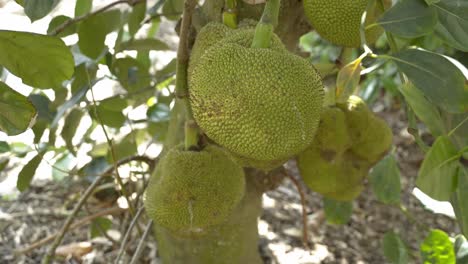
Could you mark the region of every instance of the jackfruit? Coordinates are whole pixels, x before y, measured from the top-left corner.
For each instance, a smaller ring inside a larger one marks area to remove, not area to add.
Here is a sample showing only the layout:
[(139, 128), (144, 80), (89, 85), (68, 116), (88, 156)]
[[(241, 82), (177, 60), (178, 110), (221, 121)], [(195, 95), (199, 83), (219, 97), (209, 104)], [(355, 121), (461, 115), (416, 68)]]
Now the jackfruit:
[(328, 155), (334, 155), (340, 153), (342, 153), (351, 146), (351, 141), (348, 130), (346, 121), (346, 117), (344, 113), (340, 108), (336, 107), (326, 107), (321, 116), (319, 126), (315, 138), (316, 143), (324, 153), (328, 153)]
[(253, 36), (253, 30), (238, 30), (213, 46), (202, 56), (189, 81), (190, 100), (195, 119), (200, 127), (209, 138), (234, 154), (245, 158), (261, 162), (266, 162), (286, 159), (305, 149), (312, 141), (318, 124), (323, 98), (323, 87), (320, 76), (308, 61), (287, 52), (276, 35), (272, 39), (270, 48), (250, 48)]
[[(348, 47), (358, 47), (361, 45), (360, 32), (360, 27), (362, 14), (366, 11), (368, 0), (304, 0), (303, 4), (305, 13), (315, 30), (325, 39), (337, 45)], [(365, 30), (366, 40), (368, 44), (373, 44), (383, 32), (383, 28), (375, 24), (378, 18), (384, 11), (380, 3), (374, 3), (369, 9), (366, 17), (365, 26), (371, 26)], [(384, 4), (386, 8), (391, 5), (391, 0), (385, 0)]]
[(369, 119), (371, 115), (371, 112), (363, 100), (357, 96), (351, 95), (345, 103), (338, 103), (337, 107), (343, 110), (346, 117), (346, 121), (349, 133), (353, 144), (357, 144), (365, 139), (369, 130), (367, 129), (369, 125)]
[(367, 160), (372, 164), (374, 164), (383, 157), (390, 148), (392, 144), (392, 132), (390, 128), (385, 121), (374, 115), (372, 113), (369, 119), (369, 124), (367, 128), (368, 132), (365, 139), (360, 142), (355, 144), (351, 149), (355, 154)]
[(338, 154), (331, 158), (323, 152), (317, 145), (314, 145), (298, 155), (297, 164), (301, 175), (306, 185), (312, 190), (324, 195), (325, 197), (340, 201), (347, 201), (356, 198), (361, 192), (363, 188), (363, 180), (366, 178), (369, 167), (366, 162), (361, 160), (350, 152)]
[(202, 234), (207, 228), (218, 225), (225, 221), (245, 194), (245, 176), (243, 170), (224, 149), (209, 144), (201, 151), (185, 151), (181, 145), (168, 151), (166, 155), (161, 159), (155, 172), (151, 179), (145, 195), (145, 207), (149, 216), (157, 224), (177, 234), (183, 235)]

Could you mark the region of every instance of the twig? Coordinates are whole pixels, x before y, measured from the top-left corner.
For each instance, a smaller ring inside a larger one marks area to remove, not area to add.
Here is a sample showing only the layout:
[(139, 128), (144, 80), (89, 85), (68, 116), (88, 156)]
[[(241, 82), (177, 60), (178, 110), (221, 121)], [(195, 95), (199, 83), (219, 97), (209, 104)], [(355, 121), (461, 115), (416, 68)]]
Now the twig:
[(301, 201), (302, 206), (302, 210), (303, 234), (303, 239), (302, 237), (304, 247), (309, 250), (310, 250), (309, 243), (309, 238), (307, 224), (307, 219), (306, 202), (305, 195), (301, 187), (299, 182), (292, 176), (287, 172), (285, 171), (287, 177), (290, 179), (297, 189), (299, 193)]
[(140, 256), (144, 248), (145, 241), (151, 230), (153, 224), (153, 220), (150, 220), (146, 227), (143, 235), (137, 247), (136, 251), (133, 256), (131, 261), (130, 264), (134, 264), (138, 263)]
[(111, 3), (93, 12), (88, 13), (74, 18), (66, 21), (60, 25), (53, 31), (48, 34), (54, 36), (55, 36), (63, 31), (68, 27), (74, 24), (86, 19), (90, 17), (106, 11), (107, 10), (117, 5), (122, 4), (129, 4), (127, 5), (133, 6), (141, 2), (146, 1), (144, 0), (120, 0)]
[[(67, 230), (71, 230), (82, 226), (88, 223), (94, 219), (105, 215), (109, 215), (119, 213), (124, 211), (127, 209), (117, 207), (113, 207), (105, 210), (100, 211), (76, 221), (74, 224), (70, 225), (69, 229)], [(48, 243), (58, 236), (59, 232), (33, 243), (26, 247), (21, 249), (15, 250), (15, 254), (18, 255), (27, 253), (43, 245)]]
[(56, 248), (58, 247), (67, 231), (72, 223), (74, 219), (88, 198), (93, 192), (100, 182), (105, 176), (101, 175), (102, 176), (97, 177), (93, 183), (88, 187), (84, 194), (80, 199), (78, 203), (73, 210), (71, 214), (67, 219), (61, 230), (46, 254), (43, 258), (42, 261), (43, 264), (49, 264), (54, 257)]
[(119, 263), (120, 259), (122, 256), (125, 249), (126, 243), (130, 235), (131, 231), (139, 218), (141, 214), (144, 210), (144, 207), (141, 207), (137, 212), (135, 216), (132, 220), (121, 242), (121, 246), (120, 247), (119, 252), (116, 259), (114, 263), (117, 264)]

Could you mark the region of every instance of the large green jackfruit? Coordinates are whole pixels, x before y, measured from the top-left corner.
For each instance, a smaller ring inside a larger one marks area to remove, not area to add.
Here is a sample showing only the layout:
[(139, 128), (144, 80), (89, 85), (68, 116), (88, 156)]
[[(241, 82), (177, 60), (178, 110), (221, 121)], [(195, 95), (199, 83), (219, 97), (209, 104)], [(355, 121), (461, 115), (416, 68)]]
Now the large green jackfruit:
[(208, 228), (220, 224), (226, 220), (245, 193), (245, 176), (243, 170), (225, 150), (210, 144), (201, 151), (185, 151), (182, 146), (173, 148), (161, 159), (146, 191), (145, 198), (145, 208), (150, 218), (154, 220), (156, 224), (166, 228), (172, 232), (182, 235), (202, 234)]
[[(367, 6), (368, 0), (304, 0), (304, 9), (307, 17), (317, 32), (324, 38), (337, 45), (348, 47), (357, 47), (361, 46), (360, 31), (361, 18)], [(374, 1), (373, 5), (369, 8), (365, 23), (369, 28), (365, 30), (366, 38), (366, 42), (370, 44), (374, 43), (383, 32), (383, 28), (375, 24), (378, 18), (384, 10), (378, 1)], [(385, 6), (391, 6), (391, 0), (385, 0)]]
[(315, 138), (316, 143), (324, 153), (328, 153), (328, 155), (332, 155), (342, 153), (351, 146), (351, 140), (347, 126), (345, 113), (340, 108), (336, 107), (326, 107), (321, 116), (320, 121), (319, 128), (317, 131)]
[(323, 98), (323, 87), (320, 76), (308, 61), (295, 55), (288, 53), (276, 35), (272, 39), (270, 48), (250, 48), (254, 34), (253, 28), (246, 30), (239, 30), (212, 46), (200, 59), (193, 71), (189, 83), (190, 99), (195, 119), (200, 127), (209, 138), (234, 154), (255, 163), (267, 164), (271, 162), (284, 160), (302, 151), (312, 142), (319, 120)]

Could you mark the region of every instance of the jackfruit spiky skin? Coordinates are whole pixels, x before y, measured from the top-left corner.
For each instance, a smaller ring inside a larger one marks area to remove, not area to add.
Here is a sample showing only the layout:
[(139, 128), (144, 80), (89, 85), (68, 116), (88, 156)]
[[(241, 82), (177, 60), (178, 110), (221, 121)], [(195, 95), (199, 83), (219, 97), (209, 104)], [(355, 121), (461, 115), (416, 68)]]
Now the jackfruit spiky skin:
[(354, 145), (351, 149), (355, 154), (367, 160), (372, 164), (374, 164), (384, 156), (387, 151), (391, 148), (392, 142), (392, 132), (390, 128), (385, 121), (374, 115), (372, 113), (369, 119), (369, 124), (367, 128), (368, 132), (366, 138), (357, 144)]
[(369, 124), (369, 120), (371, 112), (364, 101), (360, 97), (352, 95), (348, 99), (345, 103), (340, 103), (336, 106), (341, 109), (345, 113), (348, 130), (353, 144), (357, 144), (365, 139), (369, 131), (367, 128)]
[(183, 150), (183, 146), (179, 146), (172, 149), (161, 159), (155, 172), (151, 179), (145, 195), (145, 207), (149, 217), (159, 225), (177, 234), (184, 235), (202, 234), (206, 228), (220, 224), (226, 220), (245, 193), (245, 176), (243, 170), (225, 150), (213, 145), (209, 145), (200, 152)]
[[(360, 23), (363, 12), (366, 10), (368, 0), (304, 0), (304, 10), (307, 17), (317, 32), (324, 38), (337, 45), (348, 47), (358, 47), (361, 45), (360, 34)], [(368, 12), (369, 15), (366, 17), (365, 26), (367, 26), (375, 23), (384, 10), (379, 4), (373, 4)], [(379, 26), (373, 26), (366, 30), (366, 42), (370, 44), (374, 43), (384, 30)], [(391, 5), (391, 1), (385, 0), (385, 6)]]
[(212, 47), (200, 58), (200, 62), (194, 69), (190, 83), (190, 99), (195, 119), (200, 127), (209, 138), (236, 155), (249, 159), (264, 162), (286, 159), (305, 149), (312, 142), (319, 120), (323, 98), (323, 87), (320, 77), (310, 63), (306, 60), (289, 53), (284, 49), (276, 46), (276, 41), (272, 38), (272, 48), (250, 49), (251, 41), (246, 41), (251, 34), (252, 31), (245, 30), (239, 33), (248, 38), (241, 38), (237, 35), (227, 37)]
[(341, 154), (330, 157), (322, 152), (318, 146), (312, 146), (298, 156), (297, 163), (300, 172), (306, 185), (312, 190), (317, 192), (329, 198), (340, 201), (348, 201), (357, 197), (361, 192), (363, 188), (362, 183), (366, 176), (369, 168), (366, 163), (361, 161), (351, 153)]
[(317, 133), (315, 137), (315, 141), (323, 152), (328, 152), (331, 154), (342, 153), (351, 146), (351, 141), (348, 130), (346, 121), (346, 117), (344, 113), (340, 108), (336, 107), (326, 107), (321, 115), (319, 127)]

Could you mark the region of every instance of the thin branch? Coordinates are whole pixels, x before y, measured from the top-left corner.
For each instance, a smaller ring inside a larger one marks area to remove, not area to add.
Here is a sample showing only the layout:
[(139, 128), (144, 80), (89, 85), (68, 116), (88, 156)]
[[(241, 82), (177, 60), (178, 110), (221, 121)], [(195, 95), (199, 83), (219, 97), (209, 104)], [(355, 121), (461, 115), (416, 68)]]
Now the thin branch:
[(152, 228), (153, 222), (153, 220), (150, 220), (146, 227), (143, 235), (137, 247), (136, 251), (133, 256), (131, 261), (130, 264), (134, 264), (139, 263), (139, 259), (142, 252), (144, 248), (146, 238), (147, 238)]
[[(102, 216), (115, 214), (120, 213), (125, 211), (127, 209), (117, 207), (114, 207), (100, 211), (76, 221), (74, 224), (70, 225), (69, 230), (71, 230), (82, 226), (97, 218)], [(54, 234), (35, 242), (24, 248), (16, 250), (15, 253), (17, 255), (24, 254), (29, 252), (50, 242), (59, 235), (59, 232), (58, 232)]]
[(309, 243), (309, 238), (307, 224), (307, 219), (306, 202), (305, 195), (297, 179), (290, 175), (289, 173), (285, 172), (287, 177), (290, 179), (297, 189), (299, 193), (301, 201), (302, 206), (302, 210), (303, 238), (302, 237), (304, 247), (309, 250), (310, 250)]
[(54, 30), (50, 33), (48, 34), (54, 36), (55, 36), (63, 31), (68, 27), (81, 21), (106, 11), (111, 8), (117, 5), (122, 4), (126, 4), (132, 6), (144, 1), (146, 0), (120, 0), (111, 3), (93, 12), (88, 13), (74, 18), (66, 21), (60, 25)]
[(116, 259), (114, 263), (117, 264), (119, 263), (121, 256), (122, 258), (123, 253), (125, 250), (126, 243), (128, 239), (133, 228), (137, 222), (141, 214), (144, 210), (144, 207), (141, 207), (137, 212), (135, 216), (132, 220), (121, 242), (121, 246), (120, 247), (119, 252)]

